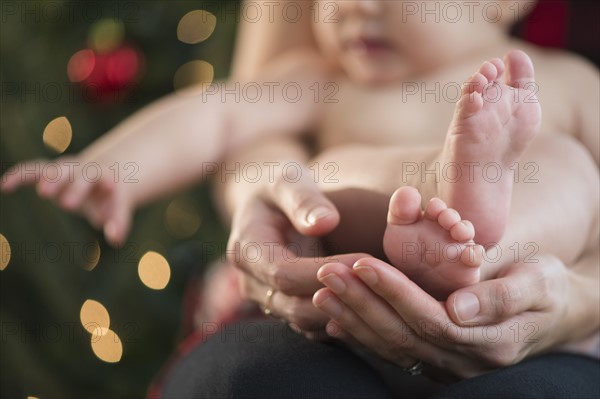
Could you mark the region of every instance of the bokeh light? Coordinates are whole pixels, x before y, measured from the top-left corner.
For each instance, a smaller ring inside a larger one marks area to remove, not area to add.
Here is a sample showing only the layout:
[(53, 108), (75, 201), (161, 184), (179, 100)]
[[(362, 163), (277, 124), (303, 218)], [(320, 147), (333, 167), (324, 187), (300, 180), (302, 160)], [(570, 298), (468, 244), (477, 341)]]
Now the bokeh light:
[(121, 20), (109, 18), (105, 18), (96, 22), (90, 27), (88, 39), (89, 45), (91, 48), (101, 53), (111, 51), (120, 45), (124, 36), (124, 26)]
[(11, 248), (9, 243), (5, 236), (2, 234), (0, 234), (0, 271), (4, 270), (8, 265), (10, 261), (11, 255)]
[(195, 10), (189, 12), (183, 16), (179, 22), (177, 29), (177, 38), (184, 43), (191, 44), (197, 44), (209, 38), (215, 29), (217, 20), (213, 14), (204, 10)]
[(165, 225), (170, 234), (177, 238), (183, 239), (191, 237), (199, 229), (201, 222), (201, 218), (197, 207), (195, 203), (191, 198), (185, 197), (181, 197), (172, 201), (168, 206), (165, 213)]
[(96, 65), (96, 57), (93, 51), (88, 49), (78, 51), (72, 55), (67, 64), (67, 74), (70, 81), (75, 83), (83, 81), (91, 75)]
[(115, 363), (120, 361), (123, 353), (123, 348), (122, 343), (118, 335), (113, 331), (108, 328), (102, 327), (98, 327), (92, 332), (91, 339), (91, 344), (94, 354), (101, 360), (110, 363)]
[(143, 284), (152, 289), (157, 290), (165, 289), (170, 279), (171, 272), (170, 267), (166, 259), (159, 253), (152, 251), (147, 251), (140, 260), (138, 266), (138, 275)]
[(89, 333), (94, 334), (94, 331), (98, 328), (103, 328), (107, 329), (110, 325), (110, 317), (106, 308), (100, 303), (94, 300), (88, 299), (83, 304), (80, 311), (80, 320), (82, 325)]
[(179, 91), (188, 87), (196, 85), (212, 83), (214, 76), (214, 70), (211, 64), (202, 60), (195, 60), (186, 63), (178, 68), (174, 76), (173, 84), (176, 91)]
[(90, 271), (94, 269), (98, 265), (101, 254), (101, 250), (98, 241), (93, 241), (92, 245), (86, 246), (84, 257), (84, 262), (83, 269)]
[(63, 153), (67, 149), (71, 142), (72, 138), (72, 128), (70, 123), (66, 117), (61, 116), (48, 123), (43, 133), (43, 141), (45, 145), (59, 154)]

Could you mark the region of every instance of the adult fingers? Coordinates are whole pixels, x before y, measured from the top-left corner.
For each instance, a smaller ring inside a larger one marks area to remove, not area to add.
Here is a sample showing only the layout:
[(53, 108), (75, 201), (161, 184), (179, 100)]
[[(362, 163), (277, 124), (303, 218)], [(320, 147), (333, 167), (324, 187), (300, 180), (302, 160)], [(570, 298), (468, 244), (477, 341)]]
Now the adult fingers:
[(454, 322), (461, 325), (485, 325), (501, 322), (527, 311), (543, 310), (555, 302), (550, 299), (554, 296), (561, 296), (561, 281), (564, 281), (564, 266), (557, 258), (546, 256), (538, 259), (539, 263), (518, 263), (506, 268), (502, 276), (496, 279), (485, 281), (475, 285), (461, 289), (451, 294), (447, 299), (446, 306), (448, 313)]
[[(250, 274), (271, 288), (291, 296), (311, 295), (322, 286), (316, 278), (317, 271), (324, 263), (331, 262), (331, 258), (319, 258), (317, 249), (313, 257), (301, 257), (307, 253), (294, 243), (289, 243), (287, 237), (293, 229), (286, 217), (279, 211), (266, 204), (263, 200), (258, 199), (239, 208), (234, 217), (227, 252), (228, 260), (244, 271)], [(338, 255), (346, 262), (352, 262), (364, 256), (364, 254)]]
[(285, 214), (296, 230), (303, 234), (311, 236), (321, 236), (330, 232), (339, 224), (340, 217), (336, 208), (333, 204), (322, 192), (314, 182), (306, 169), (298, 169), (299, 178), (291, 179), (284, 175), (274, 182), (266, 194), (269, 200)]
[[(352, 270), (343, 264), (330, 263), (323, 266), (318, 273), (318, 279), (329, 289), (319, 291), (313, 298), (315, 306), (324, 310), (333, 319), (342, 322), (338, 317), (342, 317), (340, 300), (354, 312), (345, 316), (354, 320), (355, 314), (362, 319), (362, 324), (372, 327), (374, 332), (387, 342), (391, 343), (396, 347), (402, 347), (411, 348), (414, 344), (415, 335), (391, 306), (362, 283), (357, 277), (353, 275)], [(347, 330), (354, 331), (351, 323), (342, 323)], [(329, 290), (336, 295), (332, 296)]]
[(233, 217), (232, 228), (227, 247), (227, 259), (234, 265), (267, 285), (280, 291), (284, 290), (283, 284), (279, 284), (279, 280), (283, 280), (282, 273), (276, 265), (281, 261), (282, 253), (286, 248), (285, 232), (291, 228), (284, 215), (269, 206), (261, 199), (255, 199), (237, 209)]
[[(264, 308), (267, 307), (273, 316), (283, 319), (292, 325), (294, 329), (304, 331), (314, 331), (324, 328), (329, 318), (322, 312), (313, 306), (311, 297), (304, 297), (288, 296), (280, 291), (274, 290), (247, 273), (242, 273), (240, 280), (241, 290), (242, 296), (259, 304)], [(268, 295), (269, 289), (273, 294)]]
[(458, 331), (453, 328), (454, 324), (447, 314), (443, 305), (424, 291), (396, 268), (380, 260), (373, 258), (365, 258), (357, 260), (353, 267), (353, 272), (369, 287), (395, 309), (408, 325), (417, 330), (417, 334), (426, 339), (433, 339), (439, 341), (439, 328), (448, 329), (447, 336), (449, 342), (459, 340), (458, 336), (452, 336)]
[[(367, 294), (368, 289), (362, 292), (364, 299), (364, 306), (353, 308), (357, 303), (351, 300), (352, 306), (348, 304), (329, 288), (324, 288), (316, 293), (313, 299), (314, 304), (330, 316), (333, 322), (329, 322), (326, 328), (328, 334), (349, 344), (357, 342), (362, 346), (401, 367), (409, 367), (415, 364), (417, 359), (429, 359), (433, 353), (439, 358), (441, 353), (429, 343), (423, 340), (416, 340), (414, 333), (408, 329), (399, 316), (380, 298), (371, 292), (371, 296)], [(348, 292), (353, 290), (357, 287), (348, 287)], [(371, 317), (366, 317), (369, 312)], [(346, 297), (349, 295), (340, 295)]]

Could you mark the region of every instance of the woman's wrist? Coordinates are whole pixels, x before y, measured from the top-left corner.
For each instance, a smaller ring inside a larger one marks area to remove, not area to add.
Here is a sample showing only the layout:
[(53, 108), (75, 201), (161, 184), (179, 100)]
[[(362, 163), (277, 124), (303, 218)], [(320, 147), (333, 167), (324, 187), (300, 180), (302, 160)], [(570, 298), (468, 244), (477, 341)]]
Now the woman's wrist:
[(304, 169), (308, 158), (307, 152), (303, 145), (294, 138), (280, 138), (259, 142), (251, 147), (223, 162), (220, 166), (219, 178), (216, 182), (216, 196), (222, 212), (228, 220), (232, 216), (236, 209), (246, 204), (254, 198), (263, 194), (268, 190), (272, 190), (273, 186), (282, 180), (293, 182), (298, 176), (286, 176), (293, 173), (306, 173)]
[[(584, 254), (572, 267), (568, 268), (561, 262), (565, 270), (562, 280), (566, 288), (562, 291), (554, 290), (552, 286), (548, 290), (549, 295), (553, 295), (552, 302), (556, 304), (562, 304), (563, 309), (560, 309), (561, 305), (557, 305), (560, 313), (556, 317), (556, 324), (553, 330), (553, 339), (549, 348), (559, 351), (566, 351), (593, 356), (598, 356), (600, 340), (598, 333), (600, 329), (600, 283), (598, 279), (598, 249), (593, 249)], [(557, 263), (561, 261), (554, 258)]]

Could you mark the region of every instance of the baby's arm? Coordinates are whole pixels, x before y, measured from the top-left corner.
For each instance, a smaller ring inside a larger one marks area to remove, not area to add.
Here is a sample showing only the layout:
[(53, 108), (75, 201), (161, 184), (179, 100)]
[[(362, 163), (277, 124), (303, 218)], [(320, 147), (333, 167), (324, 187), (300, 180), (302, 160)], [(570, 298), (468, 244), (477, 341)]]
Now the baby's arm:
[[(54, 199), (67, 210), (80, 210), (94, 226), (104, 229), (110, 242), (121, 243), (127, 234), (131, 213), (137, 206), (187, 186), (214, 170), (216, 163), (226, 154), (257, 138), (275, 134), (296, 134), (309, 129), (314, 124), (319, 108), (310, 86), (316, 83), (321, 84), (323, 67), (312, 65), (321, 61), (312, 53), (299, 50), (281, 56), (251, 84), (262, 89), (262, 95), (258, 98), (242, 95), (242, 86), (248, 82), (219, 82), (209, 87), (193, 88), (181, 93), (173, 94), (150, 105), (132, 116), (76, 156), (56, 160), (63, 168), (62, 179), (42, 175), (39, 165), (35, 168), (39, 173), (29, 174), (32, 165), (19, 164), (4, 176), (1, 188), (10, 192), (22, 185), (37, 183), (41, 195)], [(98, 164), (102, 169), (102, 179), (90, 179), (84, 175), (85, 165)], [(301, 94), (292, 100), (283, 88), (287, 84), (294, 85)], [(122, 169), (116, 179), (115, 166)], [(225, 88), (233, 90), (233, 94), (224, 92)]]
[[(600, 118), (598, 111), (600, 104), (600, 76), (597, 67), (583, 58), (560, 52), (560, 55), (546, 61), (546, 65), (552, 68), (549, 72), (558, 77), (563, 77), (561, 81), (561, 95), (548, 101), (560, 102), (564, 108), (564, 112), (571, 116), (567, 131), (571, 134), (586, 147), (594, 159), (597, 166), (600, 162)], [(545, 88), (540, 87), (540, 92)], [(569, 71), (568, 75), (563, 73)]]
[[(282, 54), (293, 49), (311, 49), (317, 52), (317, 48), (312, 31), (312, 21), (318, 14), (317, 8), (325, 6), (309, 1), (286, 0), (275, 3), (270, 0), (258, 0), (263, 10), (267, 10), (273, 7), (275, 11), (266, 18), (260, 18), (256, 21), (250, 21), (246, 18), (241, 19), (236, 40), (236, 45), (232, 68), (232, 75), (234, 79), (247, 80), (254, 80), (268, 66)], [(292, 21), (284, 18), (285, 14), (281, 9), (291, 9), (299, 16)], [(254, 0), (243, 0), (244, 3), (258, 3)], [(328, 8), (335, 6), (331, 3)]]

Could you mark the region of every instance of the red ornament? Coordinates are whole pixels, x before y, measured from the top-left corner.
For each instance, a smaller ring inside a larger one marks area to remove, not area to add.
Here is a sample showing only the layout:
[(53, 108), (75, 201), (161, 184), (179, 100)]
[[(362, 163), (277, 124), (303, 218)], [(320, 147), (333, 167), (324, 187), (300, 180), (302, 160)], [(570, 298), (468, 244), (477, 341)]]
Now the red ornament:
[(101, 53), (88, 49), (78, 51), (70, 59), (67, 66), (67, 73), (70, 81), (79, 83), (88, 94), (83, 96), (85, 100), (91, 102), (95, 99), (100, 101), (120, 98), (124, 98), (140, 79), (142, 74), (143, 58), (142, 54), (132, 46), (126, 45), (121, 45), (115, 49)]

